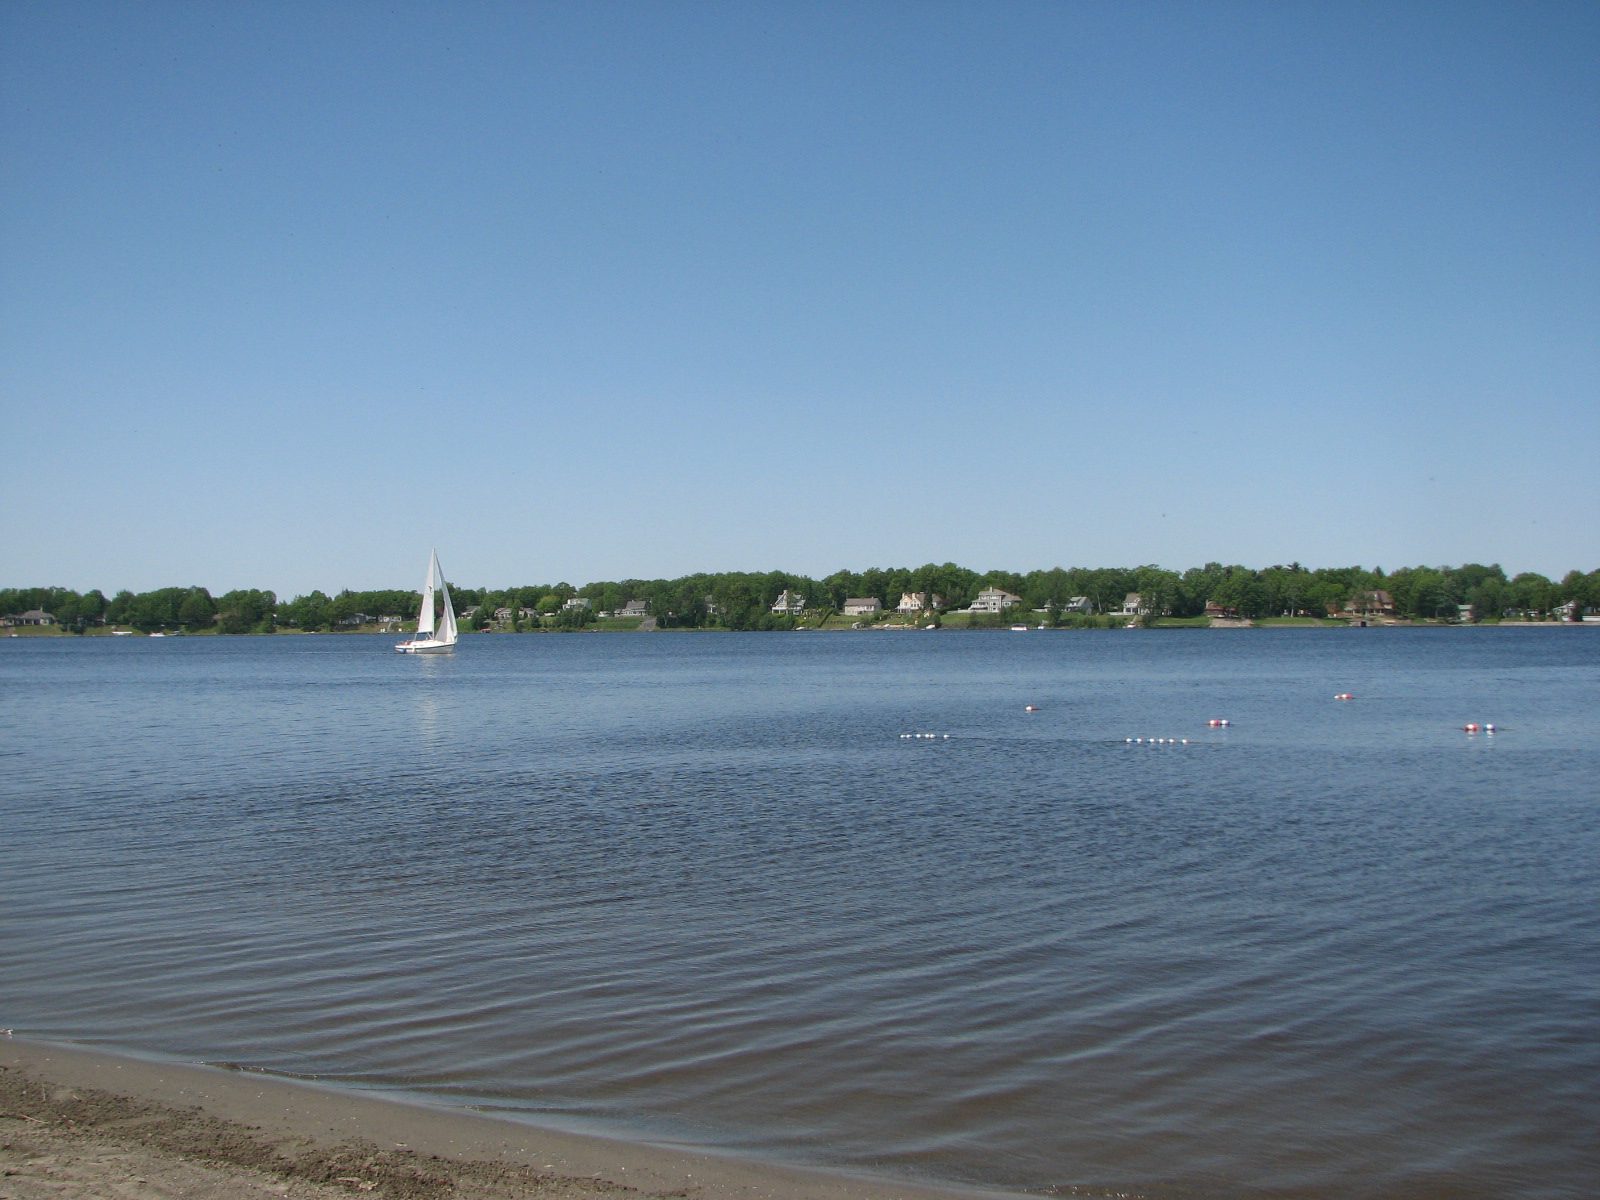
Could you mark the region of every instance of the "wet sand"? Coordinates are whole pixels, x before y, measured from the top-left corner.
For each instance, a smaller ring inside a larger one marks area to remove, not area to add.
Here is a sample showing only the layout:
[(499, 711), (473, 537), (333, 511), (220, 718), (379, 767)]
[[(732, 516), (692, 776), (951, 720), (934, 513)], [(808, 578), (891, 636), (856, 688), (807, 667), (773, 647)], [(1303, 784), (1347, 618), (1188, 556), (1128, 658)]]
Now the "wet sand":
[(968, 1200), (982, 1193), (950, 1191), (726, 1159), (690, 1151), (585, 1137), (463, 1111), (407, 1104), (292, 1082), (249, 1072), (130, 1059), (77, 1048), (0, 1038), (0, 1197), (4, 1200), (229, 1200), (270, 1196), (304, 1200), (367, 1195), (402, 1200), (510, 1200), (527, 1197), (567, 1200), (890, 1200)]

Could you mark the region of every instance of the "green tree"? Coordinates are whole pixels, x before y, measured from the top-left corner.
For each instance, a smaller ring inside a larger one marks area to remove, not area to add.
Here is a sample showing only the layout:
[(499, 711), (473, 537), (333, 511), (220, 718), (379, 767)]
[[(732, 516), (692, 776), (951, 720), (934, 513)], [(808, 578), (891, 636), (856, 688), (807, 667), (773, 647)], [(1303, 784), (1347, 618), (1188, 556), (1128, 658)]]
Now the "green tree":
[(107, 601), (100, 589), (92, 589), (81, 598), (80, 611), (88, 622), (94, 624), (100, 624), (104, 623), (107, 606)]
[(1584, 610), (1590, 606), (1590, 577), (1576, 570), (1567, 573), (1556, 590), (1559, 601), (1563, 603), (1569, 602), (1575, 606), (1573, 614), (1576, 619), (1581, 620)]
[(1133, 573), (1121, 568), (1100, 568), (1089, 572), (1086, 580), (1084, 593), (1093, 605), (1096, 613), (1119, 612), (1129, 591), (1135, 590)]
[(1444, 576), (1440, 571), (1427, 568), (1418, 568), (1410, 571), (1403, 587), (1405, 598), (1403, 604), (1396, 598), (1401, 611), (1416, 619), (1436, 619), (1453, 615), (1455, 611), (1455, 602), (1450, 593)]
[(252, 589), (240, 589), (226, 593), (216, 601), (217, 624), (220, 631), (229, 634), (241, 634), (255, 632), (270, 632), (274, 623), (276, 600), (272, 592)]
[(593, 614), (588, 608), (582, 607), (562, 608), (550, 618), (551, 627), (562, 630), (574, 630), (579, 629), (593, 620)]
[(1467, 602), (1470, 603), (1473, 620), (1499, 619), (1510, 605), (1507, 585), (1504, 580), (1486, 576), (1467, 592)]
[(41, 608), (52, 615), (60, 628), (81, 634), (84, 630), (84, 622), (80, 609), (80, 598), (75, 594), (64, 589), (50, 588), (40, 604), (29, 606)]
[(281, 623), (309, 631), (327, 630), (331, 619), (331, 602), (328, 596), (320, 590), (314, 590), (280, 606), (278, 618)]
[(1134, 573), (1134, 590), (1140, 594), (1142, 607), (1146, 608), (1153, 619), (1171, 612), (1175, 612), (1182, 607), (1182, 584), (1178, 573), (1151, 565), (1138, 568)]
[(136, 595), (129, 590), (121, 590), (116, 593), (107, 606), (105, 616), (108, 623), (120, 625), (130, 623)]
[(820, 583), (826, 592), (829, 606), (836, 610), (842, 610), (844, 601), (848, 598), (864, 595), (861, 575), (847, 570), (839, 570), (825, 577)]
[(1520, 573), (1510, 581), (1509, 588), (1513, 606), (1534, 614), (1545, 614), (1553, 605), (1555, 589), (1551, 581), (1540, 573)]
[(185, 628), (196, 631), (211, 628), (215, 614), (215, 605), (208, 591), (202, 587), (193, 587), (186, 591), (179, 605), (177, 614), (179, 623)]

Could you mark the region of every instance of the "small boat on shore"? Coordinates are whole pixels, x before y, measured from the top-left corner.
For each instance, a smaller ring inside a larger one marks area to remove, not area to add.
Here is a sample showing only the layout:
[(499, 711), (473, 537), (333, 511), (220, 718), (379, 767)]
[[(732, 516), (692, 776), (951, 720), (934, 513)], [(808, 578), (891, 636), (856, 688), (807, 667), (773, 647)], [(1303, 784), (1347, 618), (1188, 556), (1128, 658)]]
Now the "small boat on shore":
[(452, 651), (458, 639), (458, 628), (452, 604), (436, 552), (431, 554), (428, 571), (423, 588), (421, 607), (416, 634), (411, 638), (396, 645), (395, 649), (402, 653), (437, 653)]

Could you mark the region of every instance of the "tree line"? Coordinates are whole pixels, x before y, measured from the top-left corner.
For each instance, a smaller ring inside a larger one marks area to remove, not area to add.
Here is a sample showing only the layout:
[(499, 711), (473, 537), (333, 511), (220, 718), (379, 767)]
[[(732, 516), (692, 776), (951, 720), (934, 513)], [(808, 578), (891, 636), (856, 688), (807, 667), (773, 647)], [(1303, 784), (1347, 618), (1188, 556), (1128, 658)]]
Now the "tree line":
[[(972, 570), (949, 563), (836, 572), (820, 579), (786, 572), (696, 574), (674, 579), (599, 581), (576, 587), (566, 582), (498, 589), (450, 585), (458, 613), (471, 612), (462, 624), (482, 628), (504, 609), (513, 627), (578, 628), (633, 601), (643, 601), (661, 626), (755, 630), (793, 627), (798, 618), (771, 611), (774, 603), (786, 590), (811, 611), (841, 611), (847, 598), (873, 598), (892, 611), (905, 593), (936, 595), (945, 610), (964, 608), (987, 586), (1019, 595), (1023, 608), (1058, 616), (1082, 597), (1095, 612), (1118, 612), (1129, 593), (1137, 592), (1151, 613), (1181, 617), (1202, 615), (1210, 603), (1243, 617), (1314, 615), (1360, 606), (1371, 592), (1386, 591), (1398, 616), (1424, 620), (1453, 619), (1467, 605), (1474, 620), (1495, 619), (1511, 613), (1545, 614), (1570, 601), (1583, 610), (1600, 609), (1600, 571), (1570, 571), (1559, 581), (1528, 571), (1508, 578), (1498, 564), (1403, 568), (1392, 572), (1356, 567), (1309, 569), (1295, 563), (1258, 569), (1213, 563), (1179, 572), (1151, 565), (1129, 568), (1053, 568), (1025, 573)], [(0, 615), (43, 609), (62, 627), (80, 632), (97, 625), (127, 626), (143, 631), (176, 630), (263, 633), (278, 629), (331, 630), (385, 616), (414, 620), (420, 593), (407, 590), (342, 591), (332, 597), (319, 590), (282, 601), (270, 590), (241, 589), (214, 596), (202, 586), (118, 592), (108, 600), (99, 589), (81, 593), (58, 587), (0, 589)]]

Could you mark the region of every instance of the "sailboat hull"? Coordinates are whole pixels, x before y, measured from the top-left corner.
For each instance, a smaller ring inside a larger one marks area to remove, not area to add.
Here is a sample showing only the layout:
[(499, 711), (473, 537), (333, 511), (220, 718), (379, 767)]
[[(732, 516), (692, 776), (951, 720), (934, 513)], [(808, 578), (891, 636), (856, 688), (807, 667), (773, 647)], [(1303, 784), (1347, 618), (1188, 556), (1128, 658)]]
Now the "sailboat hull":
[(398, 643), (395, 648), (399, 653), (443, 653), (452, 651), (455, 643), (443, 643), (434, 641)]

